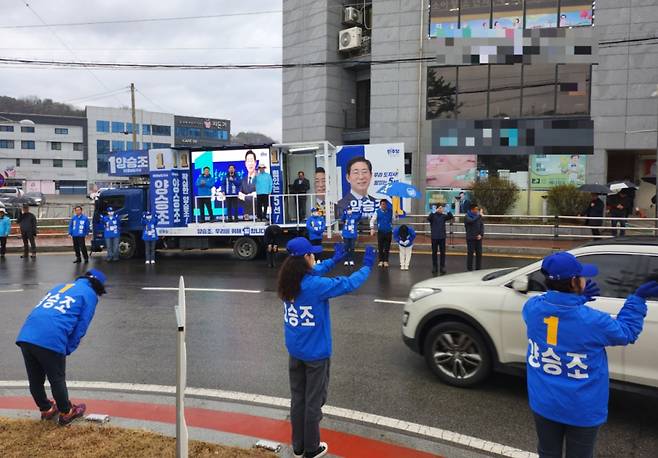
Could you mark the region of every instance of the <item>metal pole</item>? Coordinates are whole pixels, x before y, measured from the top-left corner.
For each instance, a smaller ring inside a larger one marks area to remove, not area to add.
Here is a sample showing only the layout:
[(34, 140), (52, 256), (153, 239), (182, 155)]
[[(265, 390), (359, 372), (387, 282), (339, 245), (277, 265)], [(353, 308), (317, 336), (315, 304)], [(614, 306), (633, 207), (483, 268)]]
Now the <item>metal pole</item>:
[[(658, 110), (657, 113), (656, 146), (656, 160), (654, 176), (656, 177), (656, 184), (655, 188), (656, 194), (655, 215), (653, 216), (657, 219), (654, 221), (654, 225), (658, 230)], [(658, 85), (657, 83), (655, 93), (656, 101), (658, 102)], [(654, 231), (654, 236), (658, 232)], [(657, 105), (658, 108), (658, 103)]]
[(186, 322), (186, 312), (185, 289), (183, 276), (181, 276), (179, 281), (178, 300), (178, 304), (175, 308), (177, 323), (177, 342), (176, 387), (176, 458), (188, 458), (188, 431), (185, 418), (184, 406), (186, 383), (186, 332), (185, 328)]
[(131, 90), (131, 101), (132, 123), (132, 138), (133, 150), (139, 149), (137, 147), (136, 117), (135, 100), (135, 86), (132, 82), (130, 86)]

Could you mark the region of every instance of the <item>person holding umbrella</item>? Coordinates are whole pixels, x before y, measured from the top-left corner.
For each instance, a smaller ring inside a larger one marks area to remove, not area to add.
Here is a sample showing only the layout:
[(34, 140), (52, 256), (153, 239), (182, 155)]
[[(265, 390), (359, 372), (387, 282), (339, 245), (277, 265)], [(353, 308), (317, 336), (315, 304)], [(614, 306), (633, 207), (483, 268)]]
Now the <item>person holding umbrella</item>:
[(603, 223), (603, 219), (596, 219), (604, 217), (604, 212), (605, 206), (603, 202), (599, 197), (597, 193), (591, 193), (591, 200), (587, 208), (583, 211), (583, 215), (587, 217), (586, 226), (591, 226), (591, 231), (593, 236), (597, 237), (601, 235), (600, 228)]

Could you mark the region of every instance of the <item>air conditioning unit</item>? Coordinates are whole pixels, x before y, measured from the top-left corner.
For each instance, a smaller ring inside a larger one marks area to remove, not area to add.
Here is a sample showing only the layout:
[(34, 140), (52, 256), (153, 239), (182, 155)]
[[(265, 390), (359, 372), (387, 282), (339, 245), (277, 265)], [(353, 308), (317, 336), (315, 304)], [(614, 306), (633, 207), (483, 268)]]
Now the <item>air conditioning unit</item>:
[(362, 30), (359, 26), (347, 29), (341, 30), (339, 33), (339, 51), (349, 51), (360, 48), (362, 45)]
[(345, 7), (344, 10), (343, 24), (348, 25), (358, 25), (362, 24), (363, 16), (362, 18), (362, 13), (359, 9), (352, 7)]

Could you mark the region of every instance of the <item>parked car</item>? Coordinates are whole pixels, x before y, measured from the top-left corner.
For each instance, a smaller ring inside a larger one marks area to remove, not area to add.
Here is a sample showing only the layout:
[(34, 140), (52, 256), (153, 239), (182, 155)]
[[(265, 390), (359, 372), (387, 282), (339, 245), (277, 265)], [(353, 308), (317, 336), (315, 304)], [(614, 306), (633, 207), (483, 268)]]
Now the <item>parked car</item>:
[[(524, 369), (528, 344), (525, 325), (521, 313), (522, 307), (529, 298), (545, 291), (544, 277), (540, 270), (541, 260), (524, 267), (471, 272), (434, 278), (418, 283), (412, 287), (403, 314), (403, 340), (410, 348), (424, 356), (428, 367), (444, 382), (455, 386), (468, 387), (483, 381), (494, 370), (518, 372)], [(583, 263), (598, 265), (599, 271), (596, 280), (601, 289), (601, 296), (587, 305), (615, 316), (622, 307), (626, 297), (642, 284), (658, 275), (658, 241), (653, 237), (628, 237), (593, 242), (570, 251)], [(623, 347), (609, 347), (607, 351), (611, 379), (615, 382), (629, 383), (658, 389), (658, 366), (655, 362), (655, 350), (658, 346), (658, 301), (648, 300), (648, 312), (642, 333), (636, 344)]]
[(24, 196), (28, 199), (29, 205), (34, 206), (40, 206), (46, 203), (46, 199), (43, 193), (39, 192), (27, 192)]
[(0, 200), (4, 201), (8, 200), (12, 198), (15, 198), (23, 196), (23, 192), (18, 188), (14, 187), (0, 187)]

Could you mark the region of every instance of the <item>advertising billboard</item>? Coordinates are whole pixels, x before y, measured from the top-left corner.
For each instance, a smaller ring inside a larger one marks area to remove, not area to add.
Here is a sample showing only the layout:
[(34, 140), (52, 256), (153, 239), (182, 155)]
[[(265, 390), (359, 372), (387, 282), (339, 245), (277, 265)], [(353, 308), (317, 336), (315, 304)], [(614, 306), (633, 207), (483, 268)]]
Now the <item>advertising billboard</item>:
[(534, 155), (530, 157), (531, 189), (549, 189), (555, 186), (567, 184), (572, 184), (578, 186), (585, 184), (586, 178), (586, 155), (573, 154), (571, 155)]
[(457, 155), (426, 155), (426, 187), (443, 188), (470, 188), (475, 180), (477, 172), (477, 155)]

